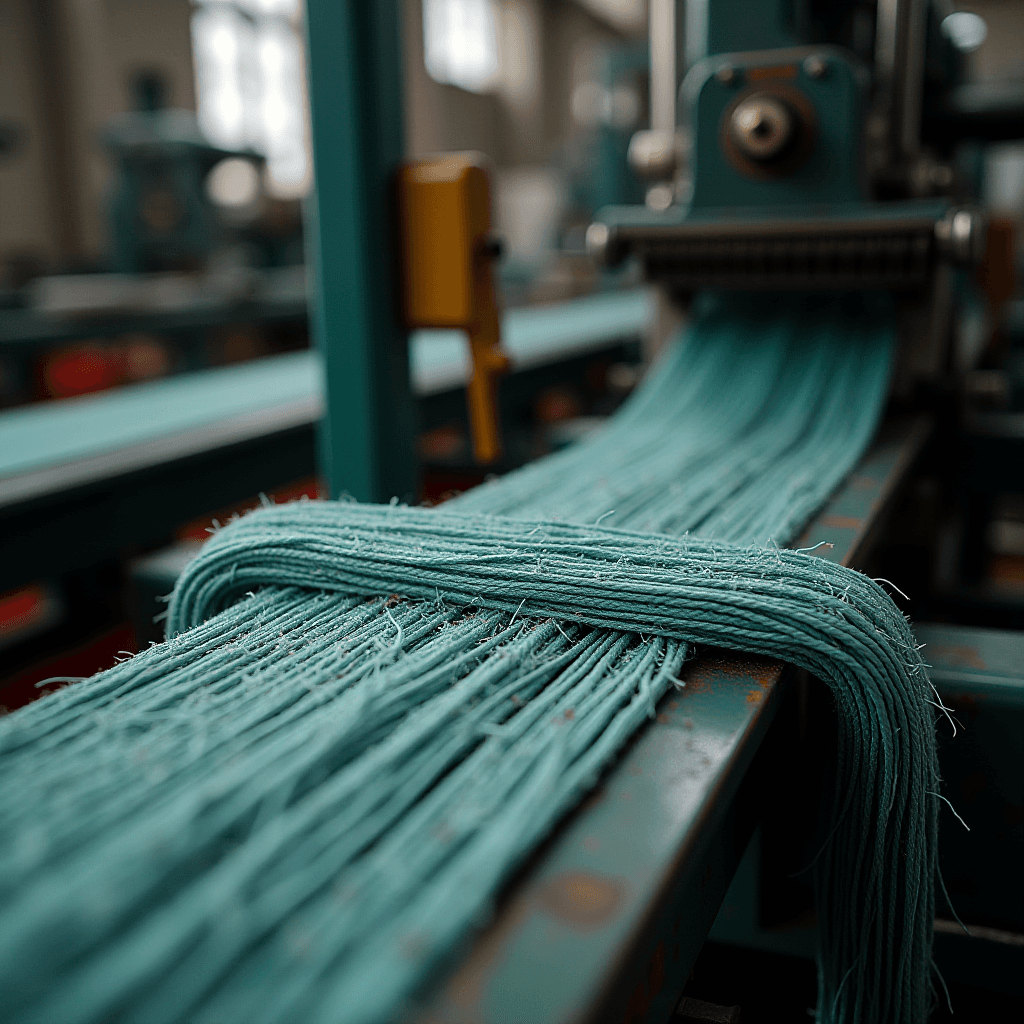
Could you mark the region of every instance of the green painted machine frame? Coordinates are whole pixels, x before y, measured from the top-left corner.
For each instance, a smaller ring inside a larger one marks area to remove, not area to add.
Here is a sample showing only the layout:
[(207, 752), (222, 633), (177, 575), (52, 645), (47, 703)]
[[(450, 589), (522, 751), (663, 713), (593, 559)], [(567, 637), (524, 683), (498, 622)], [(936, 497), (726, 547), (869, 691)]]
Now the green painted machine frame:
[(409, 383), (407, 334), (400, 321), (393, 240), (396, 227), (392, 193), (394, 174), (403, 156), (401, 5), (391, 0), (307, 0), (306, 13), (312, 140), (316, 185), (307, 220), (310, 225), (309, 257), (314, 271), (313, 336), (326, 364), (327, 411), (320, 438), (321, 462), (333, 497), (346, 494), (363, 501), (411, 500), (414, 496), (413, 404)]

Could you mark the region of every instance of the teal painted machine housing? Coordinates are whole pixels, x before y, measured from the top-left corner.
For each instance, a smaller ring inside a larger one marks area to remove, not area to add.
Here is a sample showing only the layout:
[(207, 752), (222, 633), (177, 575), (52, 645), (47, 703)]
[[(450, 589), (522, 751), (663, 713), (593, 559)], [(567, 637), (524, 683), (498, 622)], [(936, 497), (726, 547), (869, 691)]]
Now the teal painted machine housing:
[[(862, 202), (867, 198), (861, 156), (861, 132), (868, 75), (854, 56), (837, 47), (802, 47), (790, 49), (719, 55), (704, 59), (687, 74), (681, 89), (681, 120), (689, 119), (693, 129), (695, 162), (691, 210), (728, 207), (800, 206)], [(813, 145), (804, 163), (790, 172), (754, 177), (731, 164), (722, 146), (723, 118), (731, 104), (744, 95), (779, 86), (798, 91), (813, 108), (816, 122)], [(825, 73), (817, 79), (808, 74), (803, 62), (812, 55), (826, 61)], [(758, 71), (786, 69), (792, 77), (757, 75)], [(732, 80), (727, 82), (718, 73), (722, 67), (732, 68)]]
[(694, 65), (706, 56), (741, 50), (781, 49), (796, 46), (809, 41), (807, 0), (760, 0), (755, 4), (743, 0), (685, 0), (685, 24), (686, 56), (689, 64)]

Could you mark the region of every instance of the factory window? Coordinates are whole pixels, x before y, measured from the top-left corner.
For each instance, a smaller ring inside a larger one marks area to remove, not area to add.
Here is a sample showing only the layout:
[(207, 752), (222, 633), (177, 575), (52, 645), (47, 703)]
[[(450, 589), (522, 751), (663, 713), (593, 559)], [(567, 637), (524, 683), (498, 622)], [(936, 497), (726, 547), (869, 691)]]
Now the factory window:
[(476, 92), (486, 92), (496, 84), (499, 68), (496, 16), (494, 0), (423, 0), (424, 58), (428, 74), (436, 81)]
[(200, 124), (212, 143), (227, 149), (253, 149), (267, 157), (268, 189), (279, 196), (299, 196), (309, 189), (311, 175), (304, 100), (305, 80), (301, 22), (302, 0), (199, 0), (192, 18), (192, 42)]

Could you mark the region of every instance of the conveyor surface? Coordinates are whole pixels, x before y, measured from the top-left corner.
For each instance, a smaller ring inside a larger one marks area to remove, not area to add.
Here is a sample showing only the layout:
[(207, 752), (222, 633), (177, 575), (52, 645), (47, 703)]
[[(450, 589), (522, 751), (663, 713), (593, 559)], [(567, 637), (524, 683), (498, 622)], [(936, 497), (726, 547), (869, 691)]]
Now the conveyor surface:
[[(323, 410), (323, 372), (316, 352), (301, 352), (190, 374), (55, 403), (33, 405), (0, 414), (0, 507), (27, 500), (53, 488), (60, 489), (263, 434), (317, 421)], [(596, 295), (552, 306), (509, 310), (504, 323), (506, 347), (517, 370), (590, 352), (620, 338), (641, 335), (650, 325), (654, 311), (653, 293), (645, 290), (608, 295)], [(418, 331), (411, 338), (411, 373), (415, 392), (426, 395), (464, 385), (468, 372), (468, 354), (463, 336), (458, 331)]]

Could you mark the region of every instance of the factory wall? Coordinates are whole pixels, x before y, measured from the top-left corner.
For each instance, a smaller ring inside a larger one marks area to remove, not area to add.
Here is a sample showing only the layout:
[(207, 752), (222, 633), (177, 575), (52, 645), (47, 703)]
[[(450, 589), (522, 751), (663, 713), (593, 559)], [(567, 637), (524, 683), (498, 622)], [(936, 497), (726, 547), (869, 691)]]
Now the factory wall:
[(414, 158), (442, 151), (478, 150), (496, 161), (500, 147), (497, 116), (498, 99), (494, 93), (475, 93), (436, 82), (429, 76), (424, 65), (422, 0), (404, 0), (403, 34), (406, 53), (405, 96), (405, 128), (407, 153)]
[[(54, 260), (60, 251), (56, 211), (51, 208), (52, 193), (50, 155), (45, 130), (44, 104), (40, 86), (35, 23), (31, 0), (0, 0), (0, 117), (15, 135), (9, 152), (0, 157), (0, 261), (26, 263)], [(27, 265), (16, 272), (20, 275), (29, 271)]]
[(120, 102), (119, 110), (128, 109), (129, 85), (132, 75), (140, 70), (157, 70), (164, 79), (168, 90), (167, 101), (169, 106), (190, 109), (195, 109), (194, 76), (192, 62), (190, 24), (191, 5), (189, 0), (104, 0), (107, 16), (109, 53)]
[(171, 106), (194, 107), (188, 0), (0, 0), (0, 119), (14, 127), (18, 141), (11, 152), (0, 158), (0, 276), (26, 276), (35, 268), (49, 270), (72, 268), (102, 259), (106, 243), (104, 198), (110, 168), (98, 143), (98, 132), (112, 116), (130, 107), (130, 81), (137, 72), (157, 70), (167, 81)]
[[(0, 0), (0, 121), (14, 128), (18, 143), (0, 159), (0, 286), (16, 286), (38, 273), (84, 269), (103, 263), (107, 247), (105, 197), (111, 172), (99, 142), (100, 131), (113, 116), (131, 107), (131, 81), (139, 72), (157, 71), (166, 82), (168, 105), (194, 109), (196, 101), (191, 49), (189, 0)], [(539, 189), (537, 208), (550, 214), (561, 193), (557, 170), (550, 170), (573, 131), (569, 97), (587, 72), (593, 54), (624, 36), (582, 4), (568, 0), (501, 0), (496, 8), (501, 24), (501, 72), (491, 91), (478, 94), (431, 80), (423, 64), (422, 0), (403, 0), (406, 59), (406, 116), (408, 153), (414, 156), (446, 150), (479, 150), (503, 168), (514, 168), (509, 187), (519, 205), (524, 187)]]

